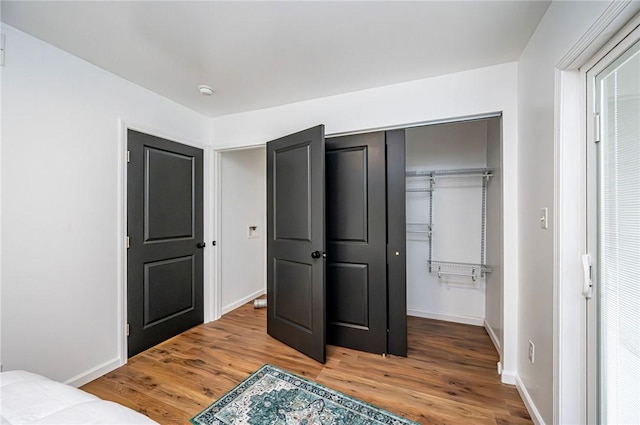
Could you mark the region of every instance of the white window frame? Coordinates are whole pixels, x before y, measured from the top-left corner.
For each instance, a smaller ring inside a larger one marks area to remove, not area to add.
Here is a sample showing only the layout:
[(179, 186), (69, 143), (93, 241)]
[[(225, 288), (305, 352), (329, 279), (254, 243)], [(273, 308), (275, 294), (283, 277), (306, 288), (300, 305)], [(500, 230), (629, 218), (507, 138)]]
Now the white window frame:
[[(596, 133), (595, 115), (596, 109), (596, 80), (599, 75), (631, 47), (640, 40), (640, 19), (636, 18), (595, 56), (592, 60), (581, 69), (585, 76), (586, 90), (586, 107), (585, 112), (586, 132), (585, 147), (587, 160), (586, 167), (587, 172), (586, 187), (586, 234), (587, 252), (593, 259), (597, 258), (597, 213), (598, 209), (596, 193), (597, 177), (596, 163), (597, 159), (597, 149), (595, 141)], [(586, 352), (587, 356), (586, 375), (586, 415), (588, 424), (594, 424), (599, 423), (599, 413), (598, 406), (599, 398), (597, 373), (598, 375), (597, 358), (597, 328), (595, 324), (597, 313), (596, 309), (598, 301), (597, 297), (593, 297), (587, 301), (587, 307)], [(592, 276), (598, 276), (595, 259)]]

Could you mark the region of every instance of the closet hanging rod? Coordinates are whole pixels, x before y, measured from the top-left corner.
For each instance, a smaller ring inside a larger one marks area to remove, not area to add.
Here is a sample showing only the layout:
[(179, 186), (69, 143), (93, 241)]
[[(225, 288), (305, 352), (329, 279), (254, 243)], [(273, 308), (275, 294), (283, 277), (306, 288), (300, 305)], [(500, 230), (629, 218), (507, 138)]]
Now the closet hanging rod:
[(470, 178), (479, 177), (488, 178), (493, 177), (493, 173), (488, 172), (486, 173), (469, 173), (461, 174), (439, 175), (435, 175), (427, 174), (406, 176), (409, 177), (426, 177), (432, 179), (437, 179), (444, 178), (448, 179), (457, 178)]
[(494, 168), (474, 168), (472, 169), (462, 169), (440, 170), (430, 170), (408, 171), (404, 174), (408, 177), (446, 177), (461, 176), (459, 177), (467, 176), (471, 177), (476, 175), (479, 176), (485, 176), (489, 177), (493, 175)]
[(427, 223), (406, 223), (406, 232), (408, 233), (423, 234), (428, 234), (430, 238), (432, 233), (431, 225)]
[(478, 173), (474, 174), (468, 173), (470, 174), (463, 174), (441, 175), (434, 175), (429, 177), (436, 179), (437, 178), (445, 178), (447, 179), (462, 178), (482, 177), (486, 178), (493, 177), (493, 173)]
[(443, 275), (450, 276), (471, 277), (472, 281), (476, 282), (477, 278), (477, 277), (475, 269), (471, 271), (471, 274), (462, 273), (458, 273), (442, 271), (438, 270), (437, 273), (438, 278), (440, 279)]
[(408, 193), (416, 193), (431, 192), (432, 190), (428, 188), (407, 188), (406, 191)]

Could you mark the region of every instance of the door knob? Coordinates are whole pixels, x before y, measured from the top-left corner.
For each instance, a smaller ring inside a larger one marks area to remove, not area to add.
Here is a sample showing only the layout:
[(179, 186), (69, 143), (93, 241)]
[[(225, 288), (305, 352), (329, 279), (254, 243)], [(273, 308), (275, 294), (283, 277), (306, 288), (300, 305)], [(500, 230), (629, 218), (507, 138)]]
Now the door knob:
[(315, 251), (311, 253), (311, 257), (315, 259), (321, 258), (326, 258), (326, 253), (318, 251)]
[(196, 247), (200, 249), (205, 248), (206, 244), (205, 242), (200, 242), (198, 243), (197, 243)]

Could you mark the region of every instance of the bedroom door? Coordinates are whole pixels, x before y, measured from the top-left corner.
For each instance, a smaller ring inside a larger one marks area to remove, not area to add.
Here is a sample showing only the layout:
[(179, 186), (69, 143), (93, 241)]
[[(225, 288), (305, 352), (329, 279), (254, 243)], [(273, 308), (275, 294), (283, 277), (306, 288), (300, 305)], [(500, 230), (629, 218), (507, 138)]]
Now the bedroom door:
[(324, 158), (325, 152), (324, 127), (322, 125), (269, 142), (267, 146), (267, 292), (268, 299), (267, 316), (267, 328), (268, 334), (320, 362), (325, 363), (325, 215)]
[(127, 223), (129, 241), (127, 271), (127, 316), (129, 330), (128, 353), (130, 357), (203, 322), (203, 192), (203, 154), (202, 150), (131, 130), (127, 130), (127, 140), (130, 159), (127, 170), (128, 212)]

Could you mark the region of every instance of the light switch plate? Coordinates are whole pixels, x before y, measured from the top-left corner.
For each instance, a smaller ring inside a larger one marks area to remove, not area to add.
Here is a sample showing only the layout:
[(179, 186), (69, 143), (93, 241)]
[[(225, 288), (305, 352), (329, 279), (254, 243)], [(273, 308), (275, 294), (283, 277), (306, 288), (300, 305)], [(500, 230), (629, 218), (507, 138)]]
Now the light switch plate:
[(540, 217), (539, 219), (540, 223), (540, 227), (543, 229), (548, 229), (548, 208), (541, 208), (540, 211)]

